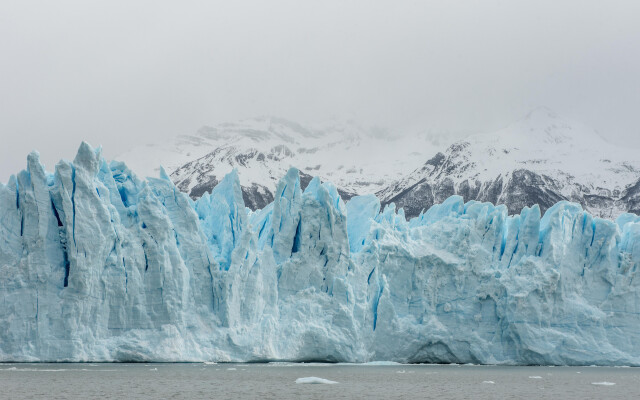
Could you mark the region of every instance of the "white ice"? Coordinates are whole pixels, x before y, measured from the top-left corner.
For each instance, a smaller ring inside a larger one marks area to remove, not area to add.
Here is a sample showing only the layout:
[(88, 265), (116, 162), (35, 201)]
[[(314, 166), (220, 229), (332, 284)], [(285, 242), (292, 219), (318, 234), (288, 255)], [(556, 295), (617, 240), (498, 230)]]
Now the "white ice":
[(332, 381), (327, 379), (316, 377), (303, 377), (305, 378), (300, 378), (296, 379), (295, 383), (298, 384), (336, 384), (339, 382)]
[(626, 213), (615, 222), (592, 217), (576, 204), (561, 201), (542, 215), (538, 207), (524, 208), (519, 215), (509, 216), (504, 206), (464, 201), (455, 195), (408, 222), (392, 204), (382, 209), (374, 196), (356, 197), (345, 204), (332, 184), (314, 179), (302, 192), (298, 171), (292, 168), (277, 186), (274, 203), (252, 214), (244, 207), (238, 174), (232, 172), (210, 193), (194, 203), (162, 173), (160, 177), (141, 180), (121, 162), (106, 163), (98, 151), (83, 142), (74, 161), (60, 161), (52, 174), (45, 171), (36, 152), (28, 156), (28, 167), (0, 188), (0, 361), (202, 361), (229, 362), (264, 361), (345, 362), (359, 363), (384, 360), (398, 362), (553, 365), (640, 365), (640, 217)]

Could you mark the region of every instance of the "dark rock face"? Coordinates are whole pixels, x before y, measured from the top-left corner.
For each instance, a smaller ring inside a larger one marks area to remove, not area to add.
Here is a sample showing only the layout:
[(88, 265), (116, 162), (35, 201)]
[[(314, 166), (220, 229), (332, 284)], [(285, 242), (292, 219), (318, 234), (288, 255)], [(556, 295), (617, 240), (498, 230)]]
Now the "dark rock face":
[(630, 213), (640, 214), (640, 178), (635, 184), (631, 185), (624, 190), (620, 199), (619, 202), (623, 204)]
[[(492, 181), (482, 182), (478, 181), (472, 182), (465, 180), (456, 186), (448, 176), (434, 184), (424, 179), (393, 197), (383, 200), (383, 204), (396, 203), (397, 206), (405, 209), (405, 214), (409, 218), (419, 215), (421, 211), (425, 211), (433, 205), (440, 203), (450, 196), (456, 194), (462, 196), (466, 202), (472, 200), (506, 205), (510, 214), (520, 213), (523, 207), (538, 204), (543, 212), (560, 200), (568, 200), (559, 194), (558, 184), (551, 178), (528, 170), (520, 169), (513, 172), (505, 177), (499, 176)], [(584, 200), (579, 202), (584, 204)]]
[(383, 199), (382, 206), (392, 203), (395, 203), (397, 207), (405, 209), (405, 215), (417, 216), (422, 210), (428, 209), (431, 205), (435, 204), (433, 187), (426, 181), (422, 180), (412, 186), (411, 186), (392, 197), (387, 199)]
[(302, 190), (304, 191), (309, 184), (313, 178), (314, 177), (310, 175), (302, 172), (300, 171), (299, 175), (300, 177), (300, 185)]
[[(467, 180), (463, 181), (457, 185), (453, 185), (450, 179), (446, 178), (436, 183), (430, 183), (425, 178), (410, 186), (391, 197), (382, 199), (383, 205), (395, 203), (397, 207), (403, 207), (407, 218), (415, 217), (433, 205), (441, 202), (450, 195), (455, 194), (462, 196), (466, 202), (472, 200), (506, 205), (510, 214), (519, 214), (524, 206), (530, 207), (537, 203), (540, 207), (542, 213), (559, 201), (565, 200), (576, 202), (589, 209), (611, 210), (616, 209), (640, 215), (640, 180), (624, 190), (620, 197), (616, 199), (615, 192), (609, 195), (601, 194), (590, 194), (576, 189), (571, 197), (566, 197), (561, 194), (559, 183), (551, 177), (523, 169), (519, 169), (505, 176), (499, 176), (492, 181), (483, 182), (477, 181), (471, 183)], [(609, 216), (603, 211), (603, 217)]]
[[(497, 204), (505, 204), (510, 214), (520, 213), (523, 207), (538, 204), (542, 213), (559, 201), (563, 200), (567, 200), (559, 194), (559, 187), (552, 178), (526, 170), (517, 170), (512, 173), (510, 178), (502, 186), (500, 195), (494, 201), (480, 197), (476, 200), (483, 201), (491, 201)], [(495, 192), (491, 194), (492, 199)]]
[(268, 190), (265, 186), (255, 185), (249, 187), (245, 186), (242, 186), (242, 194), (244, 202), (246, 207), (248, 207), (252, 210), (262, 209), (263, 208), (274, 200), (272, 192)]
[[(194, 200), (200, 197), (207, 192), (211, 192), (214, 187), (219, 183), (218, 179), (214, 176), (208, 176), (206, 179), (199, 183), (194, 187), (193, 187), (189, 193), (189, 196)], [(185, 181), (180, 183), (185, 187)], [(189, 181), (186, 181), (187, 186)]]

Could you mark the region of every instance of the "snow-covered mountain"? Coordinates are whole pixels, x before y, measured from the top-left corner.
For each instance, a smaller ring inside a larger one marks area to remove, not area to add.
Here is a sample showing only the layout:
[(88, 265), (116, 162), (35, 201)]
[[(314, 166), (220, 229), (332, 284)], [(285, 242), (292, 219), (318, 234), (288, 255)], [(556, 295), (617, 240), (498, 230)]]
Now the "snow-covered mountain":
[(179, 136), (174, 142), (135, 148), (115, 158), (125, 161), (133, 170), (147, 176), (157, 176), (161, 163), (178, 187), (195, 199), (210, 191), (232, 169), (237, 168), (242, 183), (245, 202), (251, 209), (260, 209), (273, 200), (273, 193), (277, 183), (291, 166), (300, 169), (303, 188), (314, 175), (335, 184), (343, 198), (347, 199), (356, 194), (377, 192), (409, 173), (421, 165), (426, 154), (432, 154), (445, 148), (442, 135), (432, 133), (423, 133), (416, 135), (399, 135), (390, 133), (378, 128), (365, 128), (352, 122), (335, 122), (306, 126), (280, 118), (270, 117), (262, 117), (209, 127), (203, 127), (193, 136)]
[(495, 133), (471, 136), (453, 144), (445, 151), (438, 153), (413, 172), (377, 193), (384, 203), (394, 202), (399, 207), (404, 207), (407, 216), (414, 216), (454, 194), (462, 195), (466, 201), (477, 200), (507, 205), (510, 214), (519, 213), (524, 206), (539, 204), (543, 212), (558, 201), (567, 200), (579, 203), (592, 214), (606, 218), (614, 218), (623, 212), (640, 212), (640, 155), (638, 150), (624, 148), (608, 143), (595, 131), (580, 124), (561, 118), (548, 109), (542, 108), (533, 111), (524, 118)]
[(637, 150), (612, 145), (590, 128), (558, 116), (546, 108), (540, 108), (498, 132), (473, 135), (452, 144), (446, 142), (446, 137), (431, 134), (403, 135), (362, 127), (352, 122), (336, 122), (307, 126), (279, 118), (265, 117), (201, 128), (195, 135), (179, 137), (171, 143), (132, 149), (119, 157), (135, 170), (156, 177), (160, 163), (166, 168), (177, 187), (195, 199), (210, 191), (231, 169), (238, 169), (246, 205), (252, 209), (261, 209), (272, 201), (276, 184), (291, 166), (300, 168), (303, 188), (314, 175), (334, 183), (344, 199), (363, 194), (377, 193), (385, 205), (392, 202), (404, 208), (407, 217), (412, 217), (454, 194), (462, 195), (465, 201), (478, 200), (507, 205), (510, 214), (519, 213), (524, 206), (540, 205), (543, 211), (561, 199), (579, 203), (596, 216), (614, 218), (622, 212), (640, 213), (640, 157)]

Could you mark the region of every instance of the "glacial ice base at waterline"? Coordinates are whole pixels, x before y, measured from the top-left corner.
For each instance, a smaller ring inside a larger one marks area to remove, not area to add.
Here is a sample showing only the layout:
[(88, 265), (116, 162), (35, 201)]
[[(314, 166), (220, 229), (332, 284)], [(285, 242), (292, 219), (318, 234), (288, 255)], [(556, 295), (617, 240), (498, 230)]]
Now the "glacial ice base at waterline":
[(175, 187), (166, 174), (141, 181), (122, 162), (106, 162), (98, 151), (83, 142), (74, 161), (60, 161), (52, 174), (45, 171), (36, 152), (28, 156), (28, 167), (0, 187), (0, 361), (221, 361), (312, 360), (358, 362), (375, 361), (585, 365), (640, 365), (640, 217), (625, 213), (614, 222), (593, 217), (576, 204), (561, 201), (541, 216), (538, 206), (523, 209), (520, 215), (508, 216), (506, 206), (464, 201), (456, 195), (407, 222), (403, 212), (392, 205), (380, 210), (380, 201), (373, 195), (355, 197), (345, 204), (332, 184), (315, 179), (302, 191), (297, 169), (291, 169), (278, 185), (274, 202), (256, 213), (245, 208), (237, 173), (230, 173), (212, 191), (195, 202)]

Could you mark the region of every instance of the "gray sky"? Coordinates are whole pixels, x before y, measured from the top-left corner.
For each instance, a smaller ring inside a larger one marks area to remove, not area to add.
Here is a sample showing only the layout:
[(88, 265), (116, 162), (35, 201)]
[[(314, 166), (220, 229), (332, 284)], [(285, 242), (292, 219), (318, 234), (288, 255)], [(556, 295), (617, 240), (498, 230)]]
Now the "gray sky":
[(38, 148), (49, 171), (60, 158), (72, 158), (81, 140), (103, 145), (107, 157), (120, 152), (132, 145), (155, 141), (178, 134), (191, 133), (203, 125), (266, 114), (302, 121), (320, 121), (332, 117), (353, 118), (364, 124), (379, 124), (394, 130), (441, 129), (459, 133), (489, 131), (503, 126), (537, 106), (547, 106), (560, 114), (591, 125), (610, 141), (640, 148), (640, 1), (545, 0), (527, 1), (223, 1), (1, 1), (0, 6), (0, 182), (6, 182), (10, 174), (24, 168), (28, 152)]

